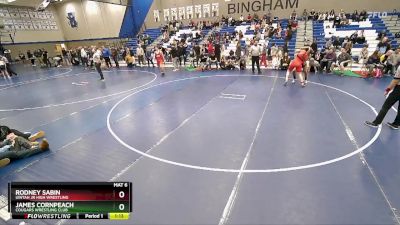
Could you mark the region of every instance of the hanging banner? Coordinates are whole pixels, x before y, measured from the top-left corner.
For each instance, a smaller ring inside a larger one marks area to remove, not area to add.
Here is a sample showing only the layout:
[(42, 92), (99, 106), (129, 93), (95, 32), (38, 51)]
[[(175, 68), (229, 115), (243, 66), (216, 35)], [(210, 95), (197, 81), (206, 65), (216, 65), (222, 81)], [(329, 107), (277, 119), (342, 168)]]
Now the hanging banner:
[(160, 11), (158, 10), (154, 10), (153, 13), (154, 21), (156, 22), (160, 22)]
[(202, 18), (202, 6), (200, 5), (195, 5), (195, 18), (200, 19), (198, 18)]
[(171, 8), (171, 17), (173, 21), (177, 20), (178, 18), (177, 12), (177, 8)]
[(164, 9), (164, 20), (165, 22), (169, 22), (170, 20), (170, 10), (168, 9)]
[(178, 11), (179, 15), (179, 19), (182, 20), (186, 19), (185, 11), (185, 7), (179, 7)]
[(212, 3), (212, 7), (211, 5), (212, 11), (212, 17), (218, 17), (219, 15), (219, 3)]
[(203, 17), (208, 18), (206, 17), (210, 17), (210, 4), (204, 4), (203, 7)]
[(193, 6), (187, 6), (186, 9), (186, 14), (188, 19), (192, 19), (193, 17)]

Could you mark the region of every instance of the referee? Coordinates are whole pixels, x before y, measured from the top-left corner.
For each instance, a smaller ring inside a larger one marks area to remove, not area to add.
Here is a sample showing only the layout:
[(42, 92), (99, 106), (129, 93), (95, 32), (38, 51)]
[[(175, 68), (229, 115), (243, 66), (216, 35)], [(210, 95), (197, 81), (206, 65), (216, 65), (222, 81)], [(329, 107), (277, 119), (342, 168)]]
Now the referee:
[(255, 64), (257, 64), (258, 74), (261, 74), (260, 65), (260, 56), (262, 52), (262, 50), (260, 46), (259, 47), (257, 41), (254, 41), (254, 46), (253, 44), (250, 48), (250, 52), (249, 52), (252, 58), (252, 69), (253, 75), (255, 72)]
[[(384, 95), (388, 96), (375, 120), (372, 122), (367, 121), (366, 120), (365, 125), (376, 128), (383, 122), (383, 120), (387, 113), (390, 109), (395, 103), (400, 101), (400, 66), (399, 66), (394, 77), (394, 78), (386, 89)], [(399, 105), (397, 115), (393, 123), (386, 123), (389, 127), (395, 130), (398, 130), (400, 125), (400, 102)], [(388, 93), (391, 92), (390, 94)]]

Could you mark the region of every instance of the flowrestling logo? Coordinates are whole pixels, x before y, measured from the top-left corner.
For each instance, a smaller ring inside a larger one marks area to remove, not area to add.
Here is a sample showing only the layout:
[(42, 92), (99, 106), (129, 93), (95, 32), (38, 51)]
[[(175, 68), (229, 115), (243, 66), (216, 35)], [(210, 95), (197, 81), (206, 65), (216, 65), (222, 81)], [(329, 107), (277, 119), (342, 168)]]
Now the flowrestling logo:
[(388, 16), (388, 12), (367, 12), (368, 16), (368, 18), (383, 18)]

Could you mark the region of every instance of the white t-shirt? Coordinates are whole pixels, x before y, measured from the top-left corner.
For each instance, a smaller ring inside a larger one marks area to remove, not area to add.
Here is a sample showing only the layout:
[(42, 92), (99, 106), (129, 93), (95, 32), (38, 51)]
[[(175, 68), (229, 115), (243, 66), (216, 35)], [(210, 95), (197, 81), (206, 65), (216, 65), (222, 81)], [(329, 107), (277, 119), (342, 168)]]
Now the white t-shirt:
[(250, 49), (250, 52), (251, 56), (260, 56), (262, 52), (262, 51), (261, 47), (256, 45), (252, 45)]
[[(400, 65), (397, 69), (397, 70), (394, 76), (394, 79), (399, 80), (400, 78)], [(399, 82), (397, 85), (398, 87), (400, 84)]]
[(95, 52), (93, 56), (93, 61), (96, 63), (101, 63), (101, 51), (99, 50)]
[(81, 51), (81, 57), (83, 58), (87, 58), (88, 56), (86, 50), (82, 48)]

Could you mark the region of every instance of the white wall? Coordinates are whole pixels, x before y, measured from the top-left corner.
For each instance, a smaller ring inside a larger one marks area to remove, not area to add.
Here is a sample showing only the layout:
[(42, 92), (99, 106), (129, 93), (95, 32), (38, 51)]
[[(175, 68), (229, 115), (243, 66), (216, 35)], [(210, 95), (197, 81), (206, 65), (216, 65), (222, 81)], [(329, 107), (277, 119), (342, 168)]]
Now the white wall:
[[(60, 27), (62, 28), (65, 40), (73, 40), (88, 39), (103, 38), (118, 37), (125, 12), (126, 6), (102, 3), (84, 0), (75, 0), (55, 5), (56, 11), (60, 18)], [(78, 28), (71, 28), (66, 18), (67, 12), (71, 11), (75, 12), (75, 16), (78, 23)]]
[[(271, 11), (274, 16), (278, 16), (282, 18), (288, 18), (293, 11), (291, 7), (286, 8), (287, 5), (297, 5), (296, 11), (300, 15), (304, 9), (310, 10), (314, 9), (317, 11), (321, 10), (325, 11), (333, 9), (337, 10), (343, 9), (347, 12), (351, 12), (357, 9), (359, 11), (365, 9), (368, 11), (373, 11), (378, 12), (387, 11), (391, 12), (395, 9), (400, 10), (400, 0), (232, 0), (227, 2), (223, 0), (155, 0), (154, 1), (148, 14), (145, 23), (148, 28), (157, 27), (162, 23), (165, 23), (163, 13), (160, 13), (161, 23), (154, 23), (153, 10), (157, 9), (163, 12), (164, 9), (171, 8), (176, 8), (193, 5), (201, 5), (206, 4), (219, 3), (219, 15), (228, 15), (228, 4), (235, 4), (235, 10), (231, 10), (231, 12), (237, 11), (231, 15), (237, 18), (242, 14), (245, 16), (256, 13), (259, 15), (264, 15), (271, 7)], [(241, 3), (250, 3), (250, 12), (245, 12), (241, 11), (242, 8)], [(212, 18), (203, 18), (200, 20), (211, 20), (218, 19), (214, 17)], [(264, 8), (264, 4), (266, 4), (265, 11), (262, 10), (258, 11), (258, 6), (262, 9)], [(252, 6), (253, 6), (258, 12), (252, 11)], [(240, 12), (237, 12), (238, 5), (239, 3)], [(190, 20), (186, 20), (187, 23)]]
[[(59, 18), (53, 6), (47, 8), (47, 11), (53, 12), (53, 14), (58, 27), (58, 30), (31, 30), (27, 31), (23, 30), (16, 30), (15, 32), (14, 41), (15, 43), (34, 42), (57, 41), (61, 41), (65, 39), (64, 38), (63, 32), (61, 27), (59, 26), (60, 22)], [(11, 40), (8, 36), (2, 38), (3, 43), (7, 43), (11, 42)]]

